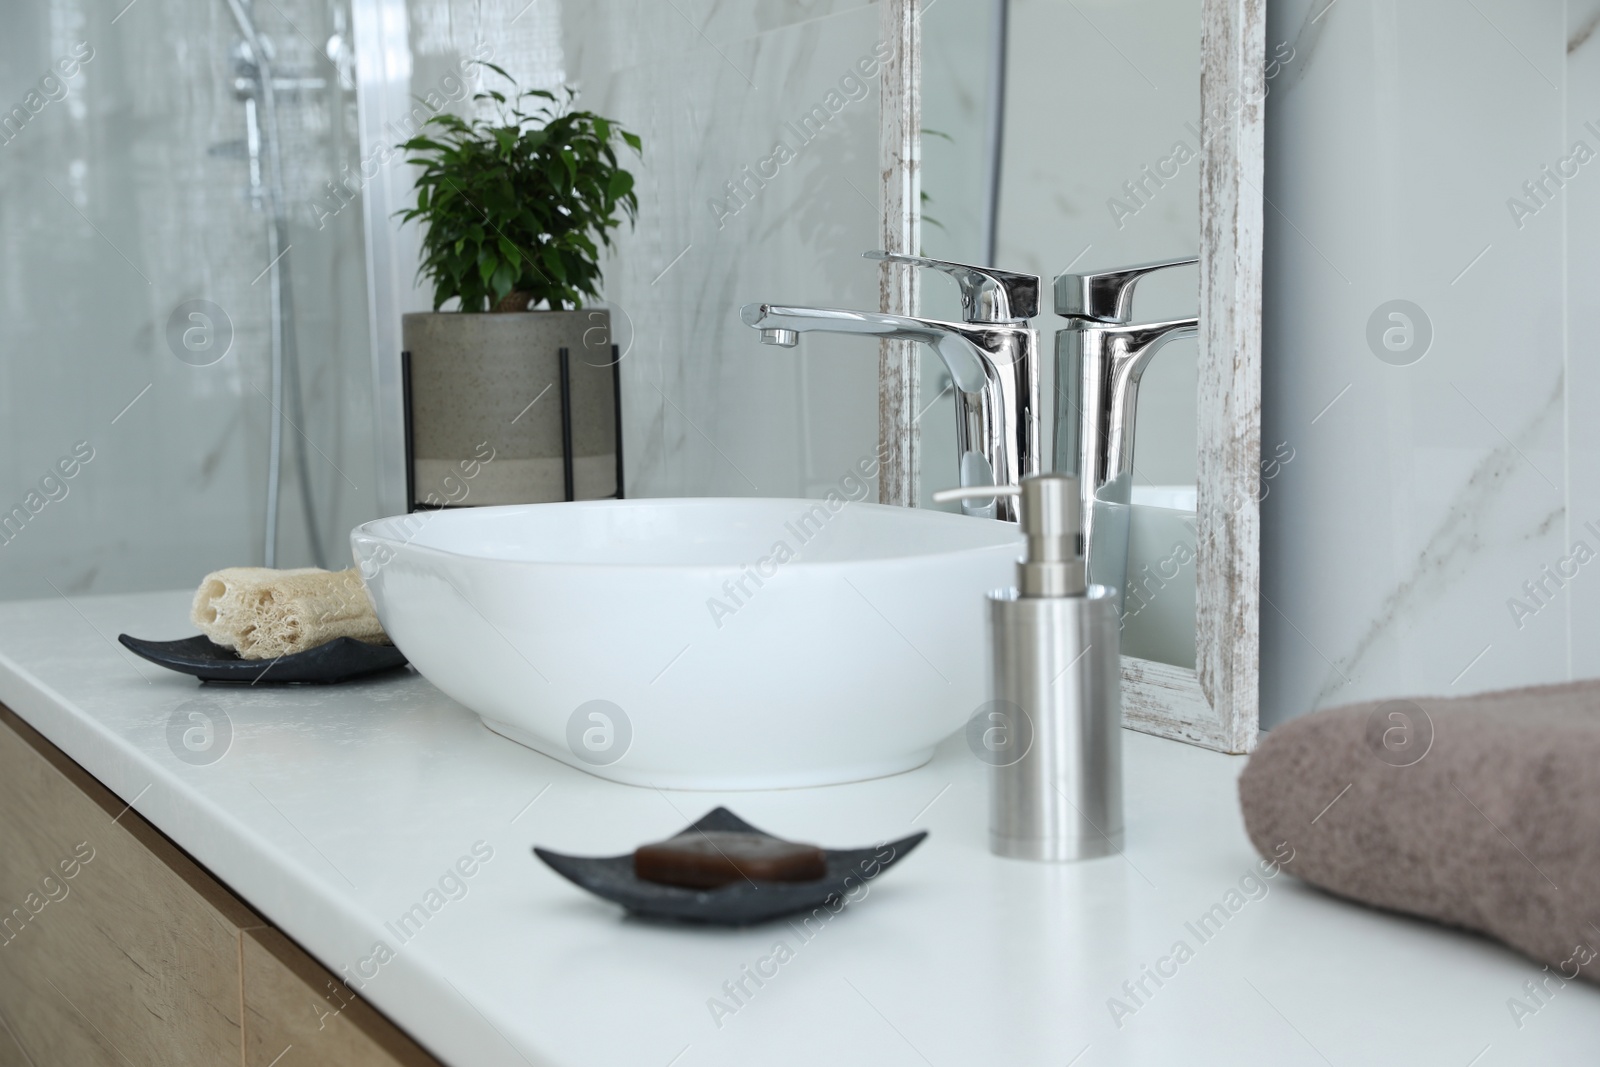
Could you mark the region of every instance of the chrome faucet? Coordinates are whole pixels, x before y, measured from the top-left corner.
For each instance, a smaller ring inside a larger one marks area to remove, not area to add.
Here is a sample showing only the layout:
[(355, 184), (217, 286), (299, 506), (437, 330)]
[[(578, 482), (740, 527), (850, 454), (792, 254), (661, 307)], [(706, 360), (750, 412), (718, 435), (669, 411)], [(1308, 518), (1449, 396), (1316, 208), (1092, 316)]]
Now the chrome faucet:
[[(924, 342), (942, 358), (953, 382), (961, 486), (1019, 485), (1022, 478), (1039, 472), (1038, 333), (1028, 321), (1039, 313), (1040, 277), (914, 256), (875, 251), (863, 254), (865, 258), (934, 269), (954, 277), (960, 288), (963, 323), (881, 313), (748, 303), (740, 311), (742, 322), (761, 331), (762, 344), (795, 347), (799, 333), (811, 331), (867, 335)], [(962, 501), (965, 513), (1017, 522), (1017, 503), (1012, 497)]]
[[(1069, 320), (1065, 328), (1057, 332), (1054, 470), (1078, 474), (1083, 501), (1082, 527), (1092, 570), (1095, 558), (1115, 558), (1121, 552), (1099, 553), (1094, 551), (1095, 500), (1126, 506), (1131, 500), (1137, 394), (1142, 374), (1157, 351), (1172, 340), (1198, 334), (1198, 317), (1145, 324), (1132, 324), (1132, 296), (1137, 282), (1155, 271), (1197, 264), (1196, 257), (1148, 263), (1104, 272), (1060, 275), (1054, 282), (1055, 312)], [(1109, 583), (1120, 592), (1122, 581)]]

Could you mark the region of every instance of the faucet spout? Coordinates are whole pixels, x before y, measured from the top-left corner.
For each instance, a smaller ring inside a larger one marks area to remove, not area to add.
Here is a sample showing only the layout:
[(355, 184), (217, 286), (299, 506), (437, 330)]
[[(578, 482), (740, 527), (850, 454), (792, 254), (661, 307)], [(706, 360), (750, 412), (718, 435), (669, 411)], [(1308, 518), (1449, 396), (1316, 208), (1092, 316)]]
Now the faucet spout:
[(985, 380), (983, 351), (977, 338), (968, 337), (972, 327), (962, 324), (883, 313), (765, 304), (749, 304), (741, 308), (741, 318), (746, 324), (762, 331), (764, 343), (783, 344), (766, 338), (772, 333), (796, 335), (805, 332), (865, 335), (922, 342), (935, 349), (946, 366), (957, 387), (969, 392), (981, 391)]
[[(1132, 325), (1132, 291), (1139, 280), (1157, 271), (1195, 265), (1195, 258), (1145, 264), (1093, 274), (1059, 276), (1055, 281), (1056, 311), (1069, 321), (1057, 334), (1057, 382), (1054, 460), (1057, 470), (1078, 472), (1082, 497), (1082, 527), (1092, 572), (1097, 561), (1115, 557), (1114, 546), (1104, 545), (1096, 552), (1097, 500), (1112, 505), (1129, 505), (1131, 498), (1138, 390), (1142, 375), (1157, 351), (1175, 339), (1198, 335), (1198, 317)], [(1122, 578), (1102, 574), (1094, 580), (1113, 586), (1121, 596)]]
[[(820, 332), (917, 341), (934, 348), (951, 375), (955, 400), (961, 485), (1019, 484), (1020, 478), (1038, 473), (1039, 443), (1037, 332), (1025, 323), (958, 323), (883, 313), (761, 303), (742, 306), (739, 317), (747, 325), (761, 331), (763, 343), (792, 347), (801, 332)], [(965, 513), (1016, 521), (1016, 503), (1007, 497), (987, 501), (962, 501)]]
[[(1139, 325), (1085, 326), (1076, 320), (1058, 334), (1058, 418), (1056, 426), (1056, 459), (1060, 469), (1078, 471), (1083, 480), (1086, 510), (1085, 529), (1092, 525), (1092, 500), (1096, 497), (1120, 504), (1130, 503), (1135, 441), (1138, 390), (1143, 374), (1157, 352), (1173, 340), (1198, 335), (1198, 318)], [(1070, 416), (1061, 408), (1073, 408)]]

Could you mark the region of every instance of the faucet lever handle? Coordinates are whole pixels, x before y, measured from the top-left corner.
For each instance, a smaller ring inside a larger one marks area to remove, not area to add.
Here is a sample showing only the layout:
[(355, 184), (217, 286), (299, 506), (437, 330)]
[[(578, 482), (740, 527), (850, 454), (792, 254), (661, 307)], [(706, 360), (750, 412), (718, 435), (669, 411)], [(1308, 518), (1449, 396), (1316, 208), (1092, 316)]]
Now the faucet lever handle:
[(863, 258), (937, 270), (954, 278), (959, 284), (964, 322), (971, 324), (992, 324), (1017, 323), (1039, 315), (1041, 280), (1039, 276), (917, 256), (876, 250), (863, 253)]
[[(1071, 538), (1076, 549), (1076, 539), (1081, 532), (1081, 506), (1076, 475), (1046, 473), (1023, 477), (1020, 484), (966, 486), (936, 491), (932, 495), (933, 502), (940, 503), (1004, 496), (1020, 497), (1020, 524), (1024, 533), (1032, 537), (1055, 539)], [(1061, 547), (1053, 544), (1043, 548)]]
[(1019, 496), (1021, 492), (1020, 486), (1008, 485), (969, 486), (935, 491), (931, 496), (935, 503), (947, 503), (972, 499), (986, 499), (997, 496)]
[(1054, 282), (1055, 311), (1059, 315), (1071, 318), (1083, 318), (1110, 324), (1129, 324), (1132, 320), (1132, 298), (1135, 284), (1145, 276), (1160, 270), (1195, 265), (1199, 260), (1195, 257), (1158, 261), (1096, 273), (1062, 274)]
[(1019, 588), (1023, 597), (1057, 597), (1083, 594), (1086, 588), (1082, 538), (1081, 505), (1076, 476), (1061, 474), (1042, 474), (1024, 477), (1019, 485), (973, 486), (938, 491), (932, 495), (935, 502), (980, 498), (990, 495), (1019, 495), (1019, 527), (1028, 540), (1026, 555), (1019, 563)]

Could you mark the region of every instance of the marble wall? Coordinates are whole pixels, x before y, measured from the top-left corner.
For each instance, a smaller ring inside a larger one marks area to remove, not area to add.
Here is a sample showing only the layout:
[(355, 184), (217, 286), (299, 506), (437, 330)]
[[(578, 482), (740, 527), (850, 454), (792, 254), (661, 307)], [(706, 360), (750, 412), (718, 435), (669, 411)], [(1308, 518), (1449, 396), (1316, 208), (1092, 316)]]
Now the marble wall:
[(1600, 46), (1600, 4), (1367, 0), (1284, 0), (1269, 4), (1268, 42), (1292, 41), (1295, 53), (1268, 96), (1263, 452), (1291, 457), (1271, 470), (1263, 503), (1262, 722), (1267, 726), (1321, 707), (1367, 698), (1469, 692), (1600, 674), (1600, 541), (1600, 430), (1590, 412), (1600, 400), (1595, 304), (1600, 297)]

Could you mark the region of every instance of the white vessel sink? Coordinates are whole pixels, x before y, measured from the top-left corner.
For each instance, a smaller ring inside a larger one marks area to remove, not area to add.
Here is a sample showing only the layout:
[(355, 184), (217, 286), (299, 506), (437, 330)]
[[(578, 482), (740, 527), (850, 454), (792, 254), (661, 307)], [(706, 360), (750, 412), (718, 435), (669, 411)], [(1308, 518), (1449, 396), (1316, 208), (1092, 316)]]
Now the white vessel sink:
[(917, 767), (987, 699), (987, 591), (1012, 584), (1022, 542), (1015, 526), (986, 519), (863, 503), (731, 498), (581, 502), (427, 512), (372, 521), (351, 532), (354, 553), (383, 626), (419, 672), (502, 734), (601, 777), (637, 785), (690, 789), (763, 789), (847, 782)]

